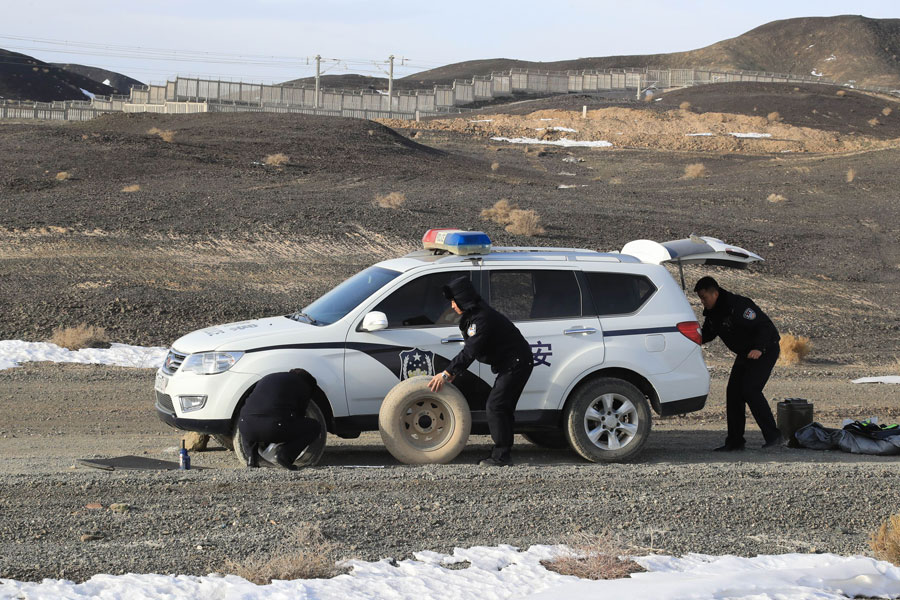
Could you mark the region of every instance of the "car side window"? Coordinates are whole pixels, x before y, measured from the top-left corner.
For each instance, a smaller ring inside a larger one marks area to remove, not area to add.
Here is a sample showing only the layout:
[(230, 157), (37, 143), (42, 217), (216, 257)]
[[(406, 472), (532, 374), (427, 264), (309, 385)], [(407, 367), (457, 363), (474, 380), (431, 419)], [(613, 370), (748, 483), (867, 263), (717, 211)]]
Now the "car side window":
[(396, 328), (458, 325), (460, 317), (450, 306), (450, 301), (443, 297), (443, 287), (453, 280), (462, 276), (469, 276), (470, 271), (451, 271), (446, 272), (427, 274), (405, 284), (379, 303), (373, 310), (384, 312), (387, 316), (389, 328)]
[(658, 288), (645, 276), (624, 273), (587, 272), (586, 275), (598, 316), (604, 316), (633, 313), (643, 306)]
[(582, 316), (582, 295), (574, 271), (560, 270), (491, 270), (490, 275), (490, 305), (513, 321), (553, 319)]

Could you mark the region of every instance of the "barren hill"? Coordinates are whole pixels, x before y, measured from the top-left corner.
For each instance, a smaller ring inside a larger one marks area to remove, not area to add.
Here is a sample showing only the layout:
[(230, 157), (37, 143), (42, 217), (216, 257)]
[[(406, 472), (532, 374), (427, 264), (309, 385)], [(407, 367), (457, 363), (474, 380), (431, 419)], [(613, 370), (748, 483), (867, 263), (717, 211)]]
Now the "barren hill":
[(65, 63), (53, 63), (53, 64), (69, 72), (86, 77), (94, 81), (108, 86), (114, 89), (116, 94), (128, 95), (132, 86), (140, 86), (144, 85), (142, 82), (122, 74), (105, 69), (85, 65)]
[(501, 58), (461, 62), (414, 74), (400, 80), (405, 84), (413, 81), (420, 85), (446, 84), (454, 80), (515, 68), (524, 68), (555, 71), (636, 67), (682, 68), (709, 68), (817, 75), (840, 82), (854, 81), (861, 86), (900, 86), (900, 19), (874, 19), (853, 15), (786, 19), (765, 24), (737, 37), (695, 50), (665, 54), (633, 55), (587, 58), (550, 62), (534, 62)]
[(0, 49), (0, 99), (27, 100), (45, 102), (57, 100), (84, 100), (88, 98), (82, 90), (95, 94), (108, 95), (116, 93), (115, 89), (76, 72), (67, 70), (59, 66), (38, 60), (30, 56)]

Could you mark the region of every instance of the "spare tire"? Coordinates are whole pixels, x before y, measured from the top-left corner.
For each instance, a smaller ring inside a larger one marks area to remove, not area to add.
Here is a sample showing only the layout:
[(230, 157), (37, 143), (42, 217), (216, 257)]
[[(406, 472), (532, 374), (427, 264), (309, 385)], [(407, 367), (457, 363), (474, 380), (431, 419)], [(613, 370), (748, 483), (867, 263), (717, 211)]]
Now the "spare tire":
[[(321, 430), (320, 436), (309, 445), (297, 458), (293, 464), (299, 467), (313, 466), (318, 463), (325, 450), (327, 439), (327, 424), (324, 416), (318, 405), (314, 402), (310, 401), (306, 409), (305, 417), (313, 419), (319, 423)], [(236, 425), (232, 439), (233, 450), (239, 462), (246, 467), (247, 458), (243, 450), (239, 428)]]
[(383, 401), (379, 413), (379, 429), (385, 447), (400, 462), (408, 464), (426, 464), (447, 463), (454, 459), (465, 447), (471, 430), (471, 413), (466, 399), (453, 384), (445, 384), (439, 393), (432, 392), (428, 386), (431, 376), (418, 376), (403, 381), (392, 388)]

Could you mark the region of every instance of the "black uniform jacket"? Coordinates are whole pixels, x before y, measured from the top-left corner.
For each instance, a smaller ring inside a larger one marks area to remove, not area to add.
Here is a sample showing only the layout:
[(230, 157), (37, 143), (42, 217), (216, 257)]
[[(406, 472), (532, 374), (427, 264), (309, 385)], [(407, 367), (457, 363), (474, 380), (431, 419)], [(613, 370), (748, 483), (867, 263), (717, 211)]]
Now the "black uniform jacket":
[(465, 341), (464, 347), (445, 370), (453, 376), (463, 373), (474, 360), (489, 365), (494, 373), (499, 373), (513, 368), (520, 364), (531, 364), (533, 360), (530, 346), (521, 333), (509, 319), (482, 301), (478, 301), (475, 305), (463, 313), (459, 326)]
[(720, 289), (715, 307), (702, 311), (705, 318), (702, 328), (702, 343), (706, 343), (720, 337), (725, 345), (740, 357), (745, 357), (750, 351), (755, 349), (765, 353), (767, 349), (778, 344), (780, 337), (776, 328), (768, 316), (749, 298)]
[(288, 372), (281, 372), (267, 375), (260, 379), (246, 401), (241, 413), (242, 418), (268, 417), (273, 419), (289, 421), (295, 419), (303, 418), (312, 395), (313, 391), (302, 376)]

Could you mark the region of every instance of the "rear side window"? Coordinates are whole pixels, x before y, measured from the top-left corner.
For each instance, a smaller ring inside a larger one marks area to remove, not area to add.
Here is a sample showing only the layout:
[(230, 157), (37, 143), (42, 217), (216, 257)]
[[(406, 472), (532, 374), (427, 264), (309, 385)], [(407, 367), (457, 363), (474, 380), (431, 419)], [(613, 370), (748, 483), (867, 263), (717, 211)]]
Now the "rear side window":
[(450, 303), (443, 295), (443, 287), (455, 278), (471, 276), (469, 271), (451, 271), (425, 275), (405, 284), (381, 302), (373, 310), (384, 312), (388, 319), (388, 328), (395, 328), (458, 325), (460, 318), (452, 309)]
[(552, 319), (571, 317), (580, 317), (582, 313), (582, 296), (574, 271), (532, 270), (491, 270), (490, 275), (490, 305), (513, 321)]
[(644, 305), (657, 289), (653, 283), (645, 276), (632, 274), (620, 273), (589, 272), (585, 273), (589, 284), (591, 293), (598, 316), (635, 313), (640, 307)]

